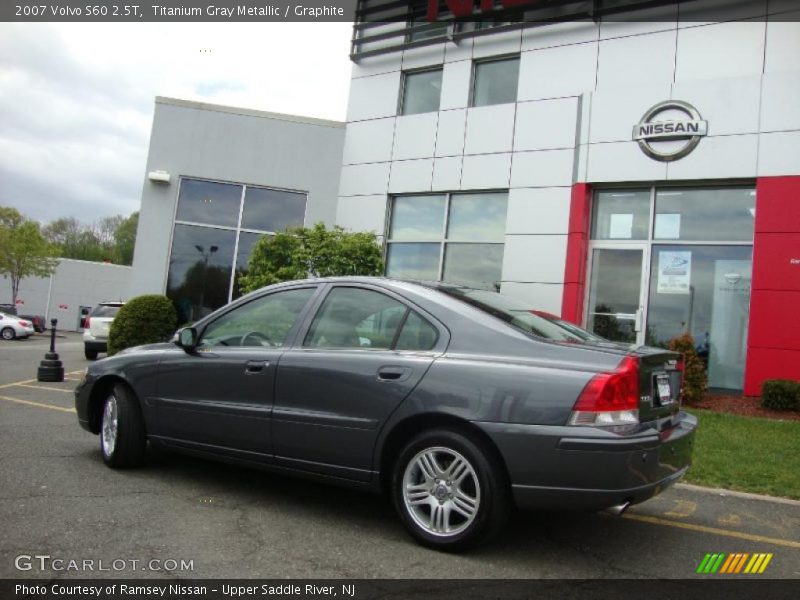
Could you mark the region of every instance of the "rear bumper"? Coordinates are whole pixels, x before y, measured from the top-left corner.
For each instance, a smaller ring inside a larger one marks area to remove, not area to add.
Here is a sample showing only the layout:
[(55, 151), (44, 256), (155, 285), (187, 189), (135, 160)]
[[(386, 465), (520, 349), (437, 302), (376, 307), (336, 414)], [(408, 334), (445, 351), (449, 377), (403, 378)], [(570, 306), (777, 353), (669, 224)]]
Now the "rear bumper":
[(92, 350), (100, 352), (107, 352), (107, 340), (90, 340), (84, 339), (85, 350)]
[(626, 502), (640, 503), (659, 493), (680, 479), (690, 467), (697, 419), (689, 414), (682, 412), (669, 420), (640, 427), (635, 433), (622, 435), (595, 428), (475, 423), (489, 435), (500, 450), (508, 470), (516, 503), (520, 508), (575, 509), (597, 510)]

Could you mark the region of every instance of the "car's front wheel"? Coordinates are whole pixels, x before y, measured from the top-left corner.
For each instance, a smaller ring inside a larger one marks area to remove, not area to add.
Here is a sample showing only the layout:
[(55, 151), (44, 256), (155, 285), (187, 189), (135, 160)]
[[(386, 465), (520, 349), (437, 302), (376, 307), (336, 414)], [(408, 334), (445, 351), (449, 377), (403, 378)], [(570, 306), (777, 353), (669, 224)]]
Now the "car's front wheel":
[(16, 335), (14, 329), (10, 327), (5, 327), (7, 328), (3, 328), (0, 334), (4, 340), (11, 340), (15, 339)]
[(122, 384), (115, 384), (107, 395), (103, 402), (101, 417), (100, 438), (100, 448), (105, 463), (111, 468), (122, 468), (139, 466), (145, 462), (146, 438), (144, 423), (140, 408), (130, 388)]
[(503, 527), (510, 511), (510, 493), (503, 466), (487, 446), (478, 438), (453, 430), (438, 429), (421, 433), (406, 445), (395, 464), (392, 481), (392, 493), (394, 505), (408, 531), (422, 544), (440, 550), (454, 551), (461, 550), (489, 538)]

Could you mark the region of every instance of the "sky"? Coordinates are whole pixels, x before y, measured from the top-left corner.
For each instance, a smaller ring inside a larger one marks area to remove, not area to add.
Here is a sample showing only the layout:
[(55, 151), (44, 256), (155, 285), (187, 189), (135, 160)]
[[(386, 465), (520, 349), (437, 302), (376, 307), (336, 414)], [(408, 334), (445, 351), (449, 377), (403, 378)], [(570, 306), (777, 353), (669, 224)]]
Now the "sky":
[(203, 23), (193, 24), (28, 23), (20, 24), (0, 23), (0, 206), (12, 206), (28, 217), (45, 223), (61, 217), (74, 217), (86, 223), (117, 214), (128, 215), (139, 208), (156, 95), (335, 120), (345, 120), (351, 65), (348, 57), (352, 23)]

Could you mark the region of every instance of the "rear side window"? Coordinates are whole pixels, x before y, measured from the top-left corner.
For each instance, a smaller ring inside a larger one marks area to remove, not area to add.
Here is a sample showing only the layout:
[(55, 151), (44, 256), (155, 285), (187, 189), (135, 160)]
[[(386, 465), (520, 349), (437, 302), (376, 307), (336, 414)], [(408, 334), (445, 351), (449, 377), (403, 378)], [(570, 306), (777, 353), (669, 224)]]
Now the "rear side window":
[(93, 317), (99, 317), (114, 318), (120, 310), (121, 305), (103, 305), (101, 304), (94, 308), (90, 316)]
[(304, 342), (304, 347), (321, 348), (347, 348), (415, 350), (429, 350), (435, 343), (438, 335), (436, 329), (402, 303), (382, 293), (365, 289), (341, 287), (332, 290), (315, 317)]

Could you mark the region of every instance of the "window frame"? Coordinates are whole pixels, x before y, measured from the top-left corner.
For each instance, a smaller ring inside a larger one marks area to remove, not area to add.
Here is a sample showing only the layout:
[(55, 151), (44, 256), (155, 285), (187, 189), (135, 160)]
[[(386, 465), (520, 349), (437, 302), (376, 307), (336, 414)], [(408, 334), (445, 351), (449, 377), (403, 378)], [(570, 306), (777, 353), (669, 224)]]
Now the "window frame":
[[(241, 233), (248, 233), (273, 236), (278, 232), (243, 227), (242, 222), (247, 191), (248, 188), (257, 188), (305, 195), (305, 205), (303, 213), (303, 226), (305, 225), (308, 215), (309, 191), (246, 183), (216, 179), (180, 175), (175, 198), (171, 225), (166, 267), (163, 278), (163, 288), (168, 291), (169, 280), (175, 234), (176, 225), (185, 225), (215, 230), (230, 231), (235, 232), (235, 238), (228, 287), (227, 304), (239, 299), (234, 297), (234, 286), (236, 282), (237, 262)], [(184, 181), (190, 181), (233, 185), (241, 187), (238, 211), (237, 222), (235, 226), (220, 225), (181, 220), (177, 219), (181, 196), (181, 192)]]
[[(433, 355), (440, 355), (445, 351), (450, 339), (449, 330), (437, 319), (427, 311), (406, 298), (390, 289), (376, 285), (346, 282), (323, 284), (317, 294), (306, 307), (307, 312), (303, 315), (301, 327), (296, 331), (290, 349), (306, 352), (379, 352), (396, 354)], [(305, 341), (311, 330), (311, 326), (331, 293), (338, 288), (351, 288), (380, 293), (398, 302), (407, 308), (399, 326), (390, 348), (352, 347), (338, 348), (305, 346)], [(429, 350), (394, 350), (408, 316), (412, 311), (433, 327), (437, 334), (436, 340)]]
[[(477, 244), (502, 245), (505, 251), (506, 232), (504, 227), (503, 239), (498, 241), (486, 240), (475, 240), (449, 237), (451, 204), (453, 196), (459, 196), (489, 194), (506, 194), (506, 218), (508, 211), (509, 189), (502, 190), (477, 190), (446, 192), (433, 192), (417, 194), (399, 194), (391, 195), (388, 200), (384, 230), (386, 232), (384, 244), (384, 256), (388, 259), (390, 244), (431, 244), (435, 243), (439, 245), (439, 255), (436, 281), (443, 282), (447, 244)], [(445, 196), (444, 215), (441, 236), (434, 239), (393, 240), (391, 236), (391, 227), (395, 201), (398, 199), (419, 196)], [(383, 270), (385, 275), (388, 267), (388, 260)], [(501, 278), (502, 276), (502, 262), (501, 264)]]
[[(293, 291), (301, 289), (313, 289), (312, 293), (305, 305), (295, 319), (294, 323), (287, 333), (284, 343), (279, 346), (262, 347), (266, 350), (278, 350), (285, 351), (293, 346), (309, 312), (316, 308), (323, 286), (317, 283), (302, 283), (277, 288), (264, 293), (248, 294), (227, 305), (222, 312), (215, 312), (192, 326), (196, 329), (198, 343), (202, 340), (209, 326), (233, 312), (249, 304), (283, 292)], [(232, 346), (213, 346), (211, 352), (225, 351), (230, 350), (253, 349), (258, 347)]]
[[(472, 63), (469, 92), (468, 104), (468, 108), (479, 108), (491, 106), (497, 106), (514, 103), (518, 102), (519, 94), (519, 87), (521, 60), (521, 53), (506, 54), (508, 55), (494, 56), (477, 59), (473, 59)], [(517, 86), (515, 98), (509, 102), (475, 105), (475, 89), (477, 81), (478, 67), (485, 64), (500, 62), (510, 61), (517, 60)]]
[(405, 70), (401, 71), (401, 79), (399, 89), (399, 94), (397, 110), (397, 116), (410, 116), (428, 114), (441, 111), (441, 99), (442, 91), (441, 86), (439, 92), (439, 100), (437, 108), (434, 110), (421, 112), (405, 113), (406, 95), (407, 77), (415, 75), (434, 72), (439, 72), (441, 76), (440, 82), (443, 82), (443, 75), (444, 65), (437, 65), (427, 67)]

